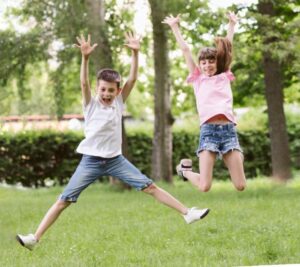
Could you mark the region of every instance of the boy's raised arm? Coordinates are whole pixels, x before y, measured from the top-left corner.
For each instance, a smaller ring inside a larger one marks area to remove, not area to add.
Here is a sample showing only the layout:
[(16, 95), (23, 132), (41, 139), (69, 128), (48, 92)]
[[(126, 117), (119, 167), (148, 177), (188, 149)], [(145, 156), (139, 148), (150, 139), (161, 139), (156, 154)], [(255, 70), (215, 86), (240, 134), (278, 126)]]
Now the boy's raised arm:
[(168, 16), (161, 22), (168, 25), (171, 27), (172, 31), (175, 36), (176, 40), (179, 45), (181, 50), (182, 50), (186, 63), (190, 73), (193, 73), (196, 67), (196, 65), (193, 59), (192, 54), (187, 44), (183, 38), (179, 28), (179, 24), (180, 18), (178, 14), (175, 18), (171, 15), (169, 16)]
[(228, 23), (227, 37), (231, 43), (231, 44), (233, 43), (234, 29), (235, 26), (238, 20), (238, 18), (236, 14), (232, 12), (230, 12), (228, 13), (229, 25)]
[(86, 106), (88, 105), (91, 99), (91, 92), (89, 80), (88, 76), (89, 74), (88, 64), (89, 62), (89, 57), (97, 45), (98, 44), (93, 44), (91, 47), (91, 37), (89, 34), (87, 41), (81, 34), (81, 38), (77, 37), (78, 44), (74, 45), (81, 50), (82, 58), (80, 74), (80, 78), (81, 86), (83, 101), (83, 105)]
[(140, 38), (138, 38), (132, 33), (129, 32), (125, 34), (126, 43), (124, 45), (131, 49), (132, 53), (131, 59), (132, 58), (129, 76), (123, 87), (122, 92), (122, 97), (124, 102), (125, 102), (131, 91), (137, 79), (138, 73), (138, 55), (140, 47)]

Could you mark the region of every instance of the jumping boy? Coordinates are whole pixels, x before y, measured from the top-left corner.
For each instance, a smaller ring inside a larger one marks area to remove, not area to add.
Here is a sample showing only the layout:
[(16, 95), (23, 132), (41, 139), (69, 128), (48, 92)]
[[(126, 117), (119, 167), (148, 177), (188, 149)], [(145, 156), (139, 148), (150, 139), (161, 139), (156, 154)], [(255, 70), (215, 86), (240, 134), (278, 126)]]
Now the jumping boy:
[(88, 68), (89, 56), (98, 44), (91, 45), (91, 38), (89, 34), (87, 40), (82, 36), (77, 38), (78, 44), (75, 46), (80, 49), (82, 56), (82, 60), (80, 76), (83, 104), (83, 110), (85, 121), (85, 139), (78, 145), (77, 152), (83, 154), (82, 159), (77, 168), (63, 192), (58, 199), (47, 212), (34, 234), (24, 235), (17, 235), (16, 237), (20, 244), (28, 249), (32, 250), (47, 230), (57, 219), (63, 210), (71, 204), (76, 202), (81, 192), (87, 187), (101, 176), (112, 176), (117, 178), (128, 184), (136, 189), (151, 195), (160, 202), (178, 211), (183, 217), (185, 221), (189, 224), (204, 218), (208, 213), (210, 209), (198, 209), (194, 207), (189, 209), (168, 193), (159, 187), (150, 179), (144, 175), (122, 155), (121, 148), (122, 138), (121, 126), (122, 112), (124, 107), (124, 103), (129, 95), (134, 85), (137, 78), (138, 66), (138, 54), (140, 46), (140, 40), (130, 33), (126, 33), (126, 46), (132, 50), (132, 60), (129, 77), (124, 86), (120, 89), (121, 78), (120, 74), (115, 70), (107, 69), (100, 70), (97, 75), (97, 81), (96, 96), (92, 97), (90, 85), (88, 77)]

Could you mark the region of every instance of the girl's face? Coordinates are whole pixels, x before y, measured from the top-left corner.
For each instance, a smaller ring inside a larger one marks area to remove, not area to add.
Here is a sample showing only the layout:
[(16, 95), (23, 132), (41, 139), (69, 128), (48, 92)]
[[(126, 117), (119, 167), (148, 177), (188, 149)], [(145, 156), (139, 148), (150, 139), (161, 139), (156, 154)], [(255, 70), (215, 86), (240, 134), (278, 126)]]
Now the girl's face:
[(117, 86), (117, 83), (115, 82), (109, 82), (102, 80), (100, 80), (97, 89), (97, 97), (101, 103), (105, 106), (110, 106), (113, 102), (116, 97), (120, 92), (120, 90)]
[(217, 63), (215, 59), (202, 59), (201, 61), (200, 59), (199, 65), (201, 72), (205, 75), (210, 77), (211, 76), (215, 75), (215, 74), (217, 71)]

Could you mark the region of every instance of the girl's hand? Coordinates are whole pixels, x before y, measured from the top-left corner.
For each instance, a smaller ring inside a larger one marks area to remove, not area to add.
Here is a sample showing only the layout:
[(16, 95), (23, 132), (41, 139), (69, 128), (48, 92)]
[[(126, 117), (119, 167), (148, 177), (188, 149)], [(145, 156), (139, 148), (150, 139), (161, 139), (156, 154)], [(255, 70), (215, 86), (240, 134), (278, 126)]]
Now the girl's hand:
[(164, 24), (166, 24), (170, 26), (171, 27), (172, 27), (179, 24), (180, 20), (180, 16), (179, 14), (175, 17), (173, 17), (173, 15), (168, 16), (161, 22)]
[(129, 48), (133, 50), (134, 51), (139, 51), (140, 47), (140, 43), (141, 37), (139, 37), (135, 36), (132, 32), (129, 32), (125, 33), (125, 35), (126, 43), (124, 45)]
[(88, 58), (89, 56), (93, 51), (98, 44), (96, 43), (91, 46), (91, 37), (89, 33), (87, 41), (82, 34), (80, 38), (78, 37), (76, 37), (78, 44), (75, 44), (75, 46), (81, 50), (82, 56), (85, 56), (83, 57)]
[(234, 12), (230, 12), (227, 14), (228, 20), (229, 18), (229, 23), (235, 25), (238, 21), (238, 17)]

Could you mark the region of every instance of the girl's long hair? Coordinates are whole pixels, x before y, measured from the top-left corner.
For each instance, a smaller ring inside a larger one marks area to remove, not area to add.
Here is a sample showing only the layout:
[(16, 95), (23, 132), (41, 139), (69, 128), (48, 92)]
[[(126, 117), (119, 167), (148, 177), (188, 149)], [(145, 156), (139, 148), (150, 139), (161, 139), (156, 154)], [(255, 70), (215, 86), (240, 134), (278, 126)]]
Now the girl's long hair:
[(215, 47), (208, 47), (201, 49), (201, 50), (198, 57), (199, 62), (201, 61), (199, 60), (210, 59), (215, 59), (217, 62), (217, 70), (216, 74), (220, 74), (220, 73), (228, 71), (230, 69), (230, 65), (232, 61), (232, 45), (228, 38), (224, 37), (216, 37), (215, 40)]
[(217, 52), (216, 60), (217, 58), (217, 74), (228, 71), (230, 69), (230, 65), (232, 61), (232, 45), (228, 38), (220, 37), (216, 37), (215, 39), (215, 43)]

